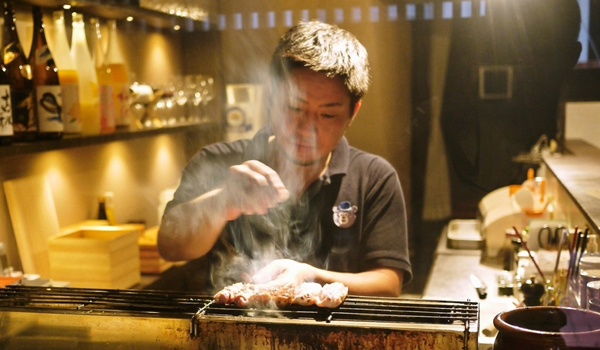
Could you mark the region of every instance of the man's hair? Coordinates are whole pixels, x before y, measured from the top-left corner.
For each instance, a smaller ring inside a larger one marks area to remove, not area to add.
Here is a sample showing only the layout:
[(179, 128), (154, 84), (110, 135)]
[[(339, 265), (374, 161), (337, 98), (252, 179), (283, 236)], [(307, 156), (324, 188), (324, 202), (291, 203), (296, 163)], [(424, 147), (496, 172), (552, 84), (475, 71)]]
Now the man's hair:
[(350, 94), (353, 105), (365, 95), (369, 85), (369, 67), (367, 51), (354, 35), (336, 26), (317, 21), (302, 22), (292, 27), (282, 36), (276, 49), (272, 56), (270, 67), (271, 76), (276, 82), (285, 79), (294, 68), (305, 67), (317, 72), (323, 72), (329, 77), (341, 77)]

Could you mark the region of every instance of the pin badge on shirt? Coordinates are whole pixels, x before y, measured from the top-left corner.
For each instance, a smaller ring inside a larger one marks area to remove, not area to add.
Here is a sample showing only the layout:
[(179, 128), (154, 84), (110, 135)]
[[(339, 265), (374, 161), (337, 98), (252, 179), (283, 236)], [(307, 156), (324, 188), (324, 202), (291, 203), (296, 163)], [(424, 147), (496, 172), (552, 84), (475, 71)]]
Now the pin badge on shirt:
[(335, 224), (339, 227), (343, 228), (347, 228), (351, 226), (355, 221), (356, 217), (355, 213), (356, 213), (358, 209), (356, 206), (352, 206), (349, 201), (342, 201), (339, 206), (333, 206), (333, 219)]

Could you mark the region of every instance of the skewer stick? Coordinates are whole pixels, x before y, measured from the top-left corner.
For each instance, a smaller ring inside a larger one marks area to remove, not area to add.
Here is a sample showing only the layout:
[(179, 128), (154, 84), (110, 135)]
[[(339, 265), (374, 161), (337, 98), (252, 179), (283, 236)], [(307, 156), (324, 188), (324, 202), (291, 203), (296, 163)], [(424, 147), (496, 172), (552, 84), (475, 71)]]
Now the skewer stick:
[(580, 265), (580, 261), (585, 251), (587, 245), (589, 230), (589, 228), (586, 228), (586, 230), (582, 232), (581, 237), (581, 245), (579, 251), (579, 255), (575, 257), (577, 258), (576, 259), (573, 272), (576, 274), (574, 275), (579, 275)]
[(578, 228), (579, 227), (575, 226), (574, 231), (573, 241), (569, 247), (570, 251), (570, 255), (572, 256), (573, 255), (577, 240), (578, 236)]
[(513, 226), (513, 228), (522, 245), (528, 253), (530, 258), (534, 264), (538, 272), (542, 278), (544, 282), (545, 284), (546, 282), (546, 281), (545, 277), (537, 263), (528, 247), (527, 246), (521, 235), (515, 226)]
[(573, 241), (572, 245), (571, 252), (572, 253), (570, 258), (569, 265), (567, 273), (567, 281), (569, 281), (573, 271), (575, 267), (577, 251), (579, 249), (580, 239), (580, 235), (578, 232), (578, 227), (576, 226), (575, 228)]
[(561, 237), (559, 241), (557, 255), (555, 264), (553, 272), (553, 275), (556, 275), (557, 273), (561, 255), (561, 251), (566, 243), (568, 248), (569, 244), (568, 239), (568, 230), (563, 228), (562, 232)]

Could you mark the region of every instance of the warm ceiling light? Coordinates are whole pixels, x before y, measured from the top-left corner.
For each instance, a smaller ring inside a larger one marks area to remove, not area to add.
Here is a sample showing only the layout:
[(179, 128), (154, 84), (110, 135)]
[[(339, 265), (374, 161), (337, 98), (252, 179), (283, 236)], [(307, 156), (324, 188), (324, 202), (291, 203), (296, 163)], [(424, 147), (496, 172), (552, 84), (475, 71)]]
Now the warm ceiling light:
[(126, 21), (130, 22), (134, 20), (135, 19), (131, 16), (128, 16), (126, 19)]
[(65, 4), (64, 6), (63, 4), (63, 9), (67, 10), (71, 9), (71, 5), (67, 4)]
[(179, 31), (181, 27), (178, 25), (176, 25), (172, 28), (177, 31), (178, 29)]

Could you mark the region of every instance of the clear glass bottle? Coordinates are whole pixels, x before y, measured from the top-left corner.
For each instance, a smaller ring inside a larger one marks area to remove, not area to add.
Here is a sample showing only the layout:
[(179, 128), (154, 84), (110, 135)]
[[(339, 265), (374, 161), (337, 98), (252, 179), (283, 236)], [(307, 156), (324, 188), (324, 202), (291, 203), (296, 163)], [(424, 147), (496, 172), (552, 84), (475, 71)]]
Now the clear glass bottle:
[(115, 131), (115, 97), (112, 78), (111, 70), (106, 61), (106, 56), (102, 44), (102, 32), (100, 26), (100, 22), (96, 17), (89, 20), (95, 33), (94, 42), (94, 53), (93, 51), (94, 66), (96, 69), (96, 76), (98, 79), (98, 90), (100, 97), (100, 132), (105, 133), (110, 133)]
[(38, 124), (38, 138), (43, 139), (54, 139), (62, 137), (64, 129), (62, 118), (62, 96), (58, 73), (58, 69), (55, 64), (52, 54), (48, 46), (45, 33), (45, 29), (42, 18), (42, 11), (40, 6), (35, 6), (32, 8), (33, 16), (33, 25), (34, 33), (30, 52), (29, 63), (31, 67), (34, 89), (34, 111)]
[(0, 145), (6, 145), (12, 143), (13, 134), (11, 102), (10, 85), (9, 78), (3, 63), (0, 55)]
[(65, 28), (64, 11), (53, 11), (53, 29), (52, 33), (53, 41), (53, 55), (55, 63), (59, 70), (58, 72), (62, 96), (62, 116), (64, 127), (64, 132), (70, 134), (76, 134), (81, 133), (80, 98), (79, 95), (79, 76), (74, 62), (70, 54), (70, 50)]
[(13, 140), (18, 141), (30, 141), (36, 138), (37, 125), (32, 106), (33, 100), (32, 96), (33, 92), (33, 82), (31, 78), (31, 69), (22, 48), (17, 32), (15, 18), (11, 1), (3, 1), (4, 27), (2, 41), (2, 49), (3, 61), (10, 83), (11, 91), (13, 131), (14, 133)]
[(117, 128), (129, 128), (131, 124), (131, 119), (129, 113), (129, 99), (130, 91), (128, 70), (119, 47), (117, 36), (117, 27), (116, 20), (109, 20), (107, 23), (109, 29), (108, 42), (106, 57), (108, 65), (111, 71), (113, 86), (115, 109), (115, 119)]
[(113, 88), (113, 84), (111, 70), (106, 61), (106, 57), (104, 53), (102, 42), (102, 34), (99, 20), (96, 18), (91, 18), (90, 23), (95, 34), (93, 56), (98, 82), (100, 105), (100, 115), (101, 133), (111, 133), (115, 131), (115, 96)]
[(79, 75), (80, 82), (79, 86), (82, 132), (83, 135), (96, 135), (100, 133), (100, 121), (99, 98), (97, 79), (96, 74), (87, 43), (84, 20), (82, 14), (73, 12), (71, 54)]

